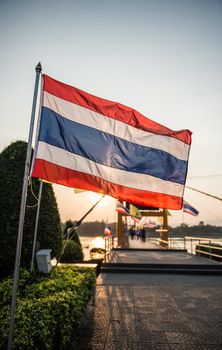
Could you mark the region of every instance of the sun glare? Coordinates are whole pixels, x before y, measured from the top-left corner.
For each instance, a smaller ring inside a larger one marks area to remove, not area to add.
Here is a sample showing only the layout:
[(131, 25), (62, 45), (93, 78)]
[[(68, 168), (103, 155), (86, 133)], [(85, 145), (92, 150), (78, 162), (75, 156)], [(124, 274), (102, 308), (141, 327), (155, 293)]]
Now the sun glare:
[(88, 193), (89, 195), (90, 200), (95, 201), (99, 200), (102, 196), (102, 194), (94, 192), (90, 192)]
[(92, 247), (100, 248), (104, 248), (104, 239), (100, 237), (96, 237), (91, 243), (92, 245)]
[[(90, 201), (95, 202), (99, 200), (103, 195), (103, 194), (95, 192), (90, 192), (92, 191), (88, 192), (88, 197)], [(103, 208), (107, 206), (108, 205), (110, 205), (113, 200), (113, 198), (107, 195), (102, 199), (102, 200), (99, 205), (100, 209), (102, 206)]]

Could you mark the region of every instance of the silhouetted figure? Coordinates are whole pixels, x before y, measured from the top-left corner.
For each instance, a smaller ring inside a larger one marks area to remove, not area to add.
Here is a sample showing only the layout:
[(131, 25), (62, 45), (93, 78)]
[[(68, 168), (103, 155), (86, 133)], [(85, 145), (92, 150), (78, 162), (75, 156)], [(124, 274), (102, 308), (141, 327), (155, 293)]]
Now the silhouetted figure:
[(140, 230), (140, 234), (143, 242), (145, 242), (146, 238), (146, 232), (144, 227), (143, 226)]
[(130, 236), (132, 240), (134, 239), (135, 231), (133, 225), (130, 229)]
[(140, 240), (141, 238), (140, 229), (138, 228), (136, 228), (136, 234), (137, 240)]

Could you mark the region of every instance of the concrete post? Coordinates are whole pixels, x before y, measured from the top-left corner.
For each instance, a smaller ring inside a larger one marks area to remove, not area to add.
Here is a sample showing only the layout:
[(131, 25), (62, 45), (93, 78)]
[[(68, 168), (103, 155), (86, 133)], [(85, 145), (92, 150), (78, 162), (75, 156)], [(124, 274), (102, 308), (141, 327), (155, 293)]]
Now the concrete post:
[[(167, 242), (168, 242), (168, 219), (166, 211), (163, 208), (163, 228), (162, 226), (163, 231), (160, 232), (160, 236), (161, 240), (163, 240)], [(168, 243), (162, 242), (161, 245), (166, 248), (168, 248)]]

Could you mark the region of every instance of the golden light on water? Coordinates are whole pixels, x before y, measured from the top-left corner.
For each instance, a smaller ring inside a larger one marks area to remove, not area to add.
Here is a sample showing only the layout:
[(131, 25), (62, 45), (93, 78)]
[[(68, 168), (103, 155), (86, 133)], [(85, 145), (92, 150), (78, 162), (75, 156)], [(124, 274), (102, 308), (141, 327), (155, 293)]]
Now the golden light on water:
[(104, 248), (104, 239), (100, 237), (96, 237), (91, 243), (92, 249), (93, 247), (100, 248)]

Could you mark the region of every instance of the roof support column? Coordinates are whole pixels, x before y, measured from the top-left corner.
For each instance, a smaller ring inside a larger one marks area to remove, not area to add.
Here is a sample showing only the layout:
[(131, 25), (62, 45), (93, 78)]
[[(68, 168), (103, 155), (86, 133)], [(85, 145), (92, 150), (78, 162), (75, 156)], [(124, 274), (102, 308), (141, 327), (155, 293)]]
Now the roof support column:
[(117, 224), (117, 235), (118, 243), (118, 247), (123, 248), (127, 247), (126, 246), (126, 241), (124, 233), (124, 229), (123, 218), (124, 215), (122, 213), (118, 212), (117, 215), (118, 213)]

